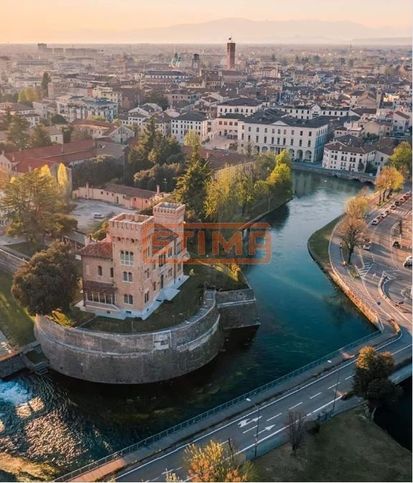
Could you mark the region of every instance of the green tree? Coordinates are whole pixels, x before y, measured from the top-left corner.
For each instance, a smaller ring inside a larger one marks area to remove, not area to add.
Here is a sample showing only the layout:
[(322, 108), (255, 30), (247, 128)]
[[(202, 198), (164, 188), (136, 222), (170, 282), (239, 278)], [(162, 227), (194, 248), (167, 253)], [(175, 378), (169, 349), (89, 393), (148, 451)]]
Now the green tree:
[(52, 145), (52, 143), (49, 135), (45, 129), (40, 124), (36, 126), (35, 126), (33, 130), (32, 134), (30, 138), (30, 147), (34, 148), (37, 147), (41, 147), (48, 146)]
[(53, 215), (51, 231), (50, 234), (53, 238), (58, 239), (62, 239), (66, 235), (68, 235), (77, 229), (78, 222), (74, 217), (63, 213), (57, 213)]
[(94, 187), (100, 186), (108, 182), (121, 179), (123, 172), (123, 166), (112, 158), (108, 157), (103, 158), (98, 156), (97, 158), (88, 160), (85, 161), (72, 167), (72, 181), (73, 189), (76, 189), (87, 184)]
[(360, 352), (356, 362), (353, 384), (353, 388), (354, 394), (367, 400), (371, 409), (373, 410), (382, 404), (392, 403), (399, 396), (400, 392), (398, 388), (388, 378), (394, 370), (394, 359), (390, 352), (379, 353), (372, 347), (363, 347)]
[(47, 250), (36, 253), (27, 264), (23, 265), (16, 273), (14, 277), (11, 291), (14, 296), (28, 311), (31, 315), (49, 315), (55, 310), (60, 309), (65, 312), (68, 311), (76, 293), (78, 279), (75, 258), (68, 245), (58, 242), (54, 242)]
[(186, 169), (182, 176), (178, 179), (176, 189), (176, 197), (178, 201), (185, 203), (190, 215), (195, 218), (202, 220), (204, 215), (204, 207), (206, 196), (207, 185), (212, 175), (209, 165), (204, 159), (191, 156), (191, 158), (187, 164)]
[(367, 228), (365, 221), (359, 218), (352, 216), (346, 215), (340, 226), (341, 236), (342, 240), (346, 247), (348, 252), (347, 263), (350, 264), (351, 262), (352, 255), (356, 247), (362, 246), (364, 239), (364, 234)]
[(52, 124), (66, 124), (67, 122), (65, 118), (62, 115), (58, 114), (54, 114), (51, 118), (50, 120)]
[(30, 242), (39, 245), (44, 243), (44, 239), (46, 234), (52, 231), (53, 227), (53, 219), (54, 215), (62, 210), (63, 203), (55, 181), (52, 177), (42, 174), (38, 168), (23, 175), (13, 178), (4, 187), (3, 192), (3, 196), (0, 200), (0, 208), (5, 218), (9, 223), (8, 229), (8, 233), (13, 236), (23, 236)]
[(38, 88), (31, 87), (27, 87), (20, 91), (18, 98), (18, 102), (26, 104), (30, 104), (34, 101), (38, 101), (41, 97), (40, 92)]
[(19, 150), (25, 150), (29, 145), (29, 133), (28, 135), (29, 122), (24, 118), (20, 116), (15, 115), (9, 127), (7, 134), (7, 138), (9, 142), (14, 144)]
[(412, 173), (412, 145), (408, 142), (404, 141), (397, 146), (390, 157), (390, 165), (394, 167), (406, 177), (411, 177)]
[(48, 94), (48, 86), (51, 80), (50, 74), (48, 72), (44, 72), (42, 77), (41, 86), (43, 96), (47, 96)]

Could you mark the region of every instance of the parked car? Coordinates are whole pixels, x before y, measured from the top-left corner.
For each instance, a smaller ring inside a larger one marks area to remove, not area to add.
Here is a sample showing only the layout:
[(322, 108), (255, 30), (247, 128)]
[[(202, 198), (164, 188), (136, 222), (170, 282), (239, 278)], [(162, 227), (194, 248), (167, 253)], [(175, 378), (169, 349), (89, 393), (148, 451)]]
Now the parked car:
[(369, 243), (367, 243), (363, 245), (363, 249), (369, 251), (370, 251), (371, 247), (371, 244)]
[(412, 267), (412, 256), (408, 256), (405, 260), (403, 264), (403, 266), (407, 268), (408, 267)]
[(96, 219), (103, 219), (104, 217), (104, 215), (102, 213), (96, 212), (94, 213), (93, 214), (93, 218)]
[(394, 204), (393, 203), (390, 207), (391, 210), (396, 210), (397, 206)]
[(400, 247), (400, 242), (397, 240), (395, 240), (392, 245), (392, 246), (396, 248), (400, 248), (401, 246)]
[(379, 220), (376, 218), (370, 223), (373, 225), (378, 225), (379, 224)]

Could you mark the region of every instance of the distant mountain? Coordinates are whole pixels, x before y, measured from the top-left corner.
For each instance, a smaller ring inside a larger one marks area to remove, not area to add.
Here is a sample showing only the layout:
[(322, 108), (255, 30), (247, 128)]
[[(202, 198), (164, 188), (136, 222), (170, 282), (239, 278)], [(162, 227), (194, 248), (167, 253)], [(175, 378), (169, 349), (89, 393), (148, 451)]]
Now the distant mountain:
[(365, 39), (371, 40), (386, 38), (393, 43), (393, 37), (399, 38), (403, 37), (410, 38), (411, 34), (408, 28), (404, 29), (391, 27), (383, 28), (371, 28), (355, 22), (345, 21), (296, 20), (284, 21), (256, 21), (239, 18), (226, 18), (222, 19), (194, 24), (187, 24), (173, 25), (168, 27), (143, 29), (133, 32), (123, 32), (125, 40), (135, 42), (154, 42), (161, 43), (168, 42), (191, 43), (222, 43), (231, 35), (236, 42), (253, 43), (335, 43), (350, 42), (355, 38), (359, 43)]

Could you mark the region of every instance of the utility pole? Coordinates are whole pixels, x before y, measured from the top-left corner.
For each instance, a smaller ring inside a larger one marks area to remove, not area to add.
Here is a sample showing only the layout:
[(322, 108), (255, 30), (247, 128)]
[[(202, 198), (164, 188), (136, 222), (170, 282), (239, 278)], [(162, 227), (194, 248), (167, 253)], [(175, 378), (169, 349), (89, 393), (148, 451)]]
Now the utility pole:
[(258, 441), (259, 432), (260, 412), (260, 406), (254, 402), (249, 398), (246, 398), (246, 401), (251, 402), (254, 406), (257, 417), (257, 423), (255, 435), (254, 455), (254, 459), (258, 458), (257, 457)]

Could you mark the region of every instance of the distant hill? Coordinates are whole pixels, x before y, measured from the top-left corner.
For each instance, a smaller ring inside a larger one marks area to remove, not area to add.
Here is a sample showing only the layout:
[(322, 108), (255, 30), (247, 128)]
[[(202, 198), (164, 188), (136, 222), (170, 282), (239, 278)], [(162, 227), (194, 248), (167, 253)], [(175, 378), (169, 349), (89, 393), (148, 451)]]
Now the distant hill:
[(408, 43), (411, 35), (408, 28), (404, 29), (391, 27), (385, 28), (371, 28), (355, 22), (345, 21), (295, 20), (285, 21), (256, 21), (239, 18), (225, 18), (223, 19), (193, 24), (187, 24), (173, 25), (168, 27), (143, 29), (135, 31), (123, 32), (124, 40), (130, 42), (152, 42), (161, 43), (168, 42), (191, 43), (221, 43), (231, 36), (238, 42), (251, 43), (336, 43), (351, 42), (354, 38), (358, 44), (367, 40), (371, 43), (380, 43), (389, 42), (394, 45), (395, 41), (403, 44)]

